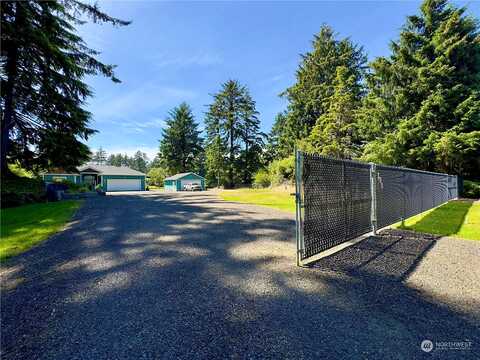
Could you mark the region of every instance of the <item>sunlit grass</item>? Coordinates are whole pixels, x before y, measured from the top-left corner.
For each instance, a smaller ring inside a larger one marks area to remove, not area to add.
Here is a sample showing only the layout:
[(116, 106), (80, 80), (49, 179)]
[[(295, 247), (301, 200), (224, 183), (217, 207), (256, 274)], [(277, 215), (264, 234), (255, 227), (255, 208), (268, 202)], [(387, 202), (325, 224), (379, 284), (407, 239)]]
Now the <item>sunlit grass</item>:
[[(480, 240), (480, 202), (475, 202), (471, 200), (459, 200), (450, 202), (434, 209), (408, 219), (403, 224), (399, 223), (394, 225), (394, 227), (434, 234), (450, 236), (467, 239), (476, 240)], [(270, 207), (294, 213), (295, 211), (295, 197), (291, 195), (289, 191), (285, 191), (266, 189), (238, 189), (236, 190), (224, 190), (220, 192), (220, 196), (223, 200)]]
[(395, 224), (395, 227), (427, 233), (450, 236), (473, 240), (480, 240), (480, 202), (471, 200), (458, 200), (453, 201), (431, 210), (408, 219), (402, 225), (401, 223)]
[(81, 201), (71, 201), (35, 204), (13, 208), (1, 209), (1, 223), (0, 256), (0, 261), (19, 254), (46, 239), (51, 235), (60, 230), (71, 217), (75, 211), (80, 207)]
[(295, 197), (291, 195), (289, 191), (265, 189), (238, 189), (234, 190), (224, 190), (220, 192), (220, 196), (223, 200), (265, 206), (275, 208), (277, 209), (294, 213), (295, 211)]

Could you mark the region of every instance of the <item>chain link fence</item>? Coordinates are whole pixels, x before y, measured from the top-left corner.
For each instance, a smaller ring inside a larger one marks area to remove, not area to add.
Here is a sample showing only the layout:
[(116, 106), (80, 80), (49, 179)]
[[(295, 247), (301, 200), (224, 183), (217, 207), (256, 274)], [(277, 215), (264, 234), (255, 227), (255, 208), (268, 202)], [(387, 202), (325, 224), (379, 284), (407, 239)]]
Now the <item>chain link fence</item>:
[(423, 212), (458, 197), (458, 189), (457, 176), (346, 160), (333, 159), (318, 155), (296, 152), (297, 245), (298, 261), (303, 260), (350, 240)]

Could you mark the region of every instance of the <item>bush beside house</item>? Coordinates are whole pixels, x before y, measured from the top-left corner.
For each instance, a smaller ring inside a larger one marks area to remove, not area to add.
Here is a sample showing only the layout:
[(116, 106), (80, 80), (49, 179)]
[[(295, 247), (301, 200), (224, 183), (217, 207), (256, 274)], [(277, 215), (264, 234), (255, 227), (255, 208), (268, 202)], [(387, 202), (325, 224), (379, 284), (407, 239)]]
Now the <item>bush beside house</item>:
[(71, 181), (67, 180), (62, 180), (60, 181), (56, 181), (57, 183), (61, 183), (67, 186), (67, 188), (66, 192), (69, 193), (82, 193), (90, 191), (87, 186), (81, 184), (77, 184)]
[(22, 177), (14, 175), (8, 178), (2, 178), (1, 183), (1, 204), (2, 208), (19, 206), (26, 204), (45, 201), (46, 199), (46, 193), (45, 184), (42, 180), (34, 178)]
[[(37, 177), (31, 172), (27, 171), (19, 166), (14, 164), (15, 165), (9, 165), (10, 174), (6, 177), (2, 177), (1, 182), (1, 207), (4, 208), (15, 207), (35, 203), (43, 202), (47, 201), (47, 190), (46, 183), (41, 179)], [(67, 193), (71, 193), (74, 194), (87, 192), (88, 188), (84, 185), (79, 184), (63, 179), (54, 181), (57, 183), (61, 183), (67, 187)]]

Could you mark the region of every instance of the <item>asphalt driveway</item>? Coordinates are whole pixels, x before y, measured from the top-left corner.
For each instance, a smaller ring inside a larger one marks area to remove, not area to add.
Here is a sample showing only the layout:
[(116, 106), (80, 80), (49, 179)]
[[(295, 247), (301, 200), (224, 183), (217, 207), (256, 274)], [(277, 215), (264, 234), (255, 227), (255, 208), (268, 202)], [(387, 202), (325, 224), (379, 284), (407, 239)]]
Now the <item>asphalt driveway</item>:
[[(338, 256), (331, 257), (311, 268), (295, 267), (294, 217), (290, 214), (261, 207), (224, 202), (211, 193), (178, 194), (158, 193), (115, 194), (87, 201), (67, 229), (41, 245), (9, 262), (2, 268), (1, 325), (1, 341), (2, 359), (119, 359), (309, 358), (328, 358), (409, 359), (431, 356), (441, 358), (478, 358), (480, 346), (480, 296), (478, 264), (479, 242), (434, 238), (420, 239), (396, 233), (365, 241)], [(436, 342), (469, 342), (468, 349), (436, 349), (428, 354), (420, 350), (420, 343), (426, 339)]]

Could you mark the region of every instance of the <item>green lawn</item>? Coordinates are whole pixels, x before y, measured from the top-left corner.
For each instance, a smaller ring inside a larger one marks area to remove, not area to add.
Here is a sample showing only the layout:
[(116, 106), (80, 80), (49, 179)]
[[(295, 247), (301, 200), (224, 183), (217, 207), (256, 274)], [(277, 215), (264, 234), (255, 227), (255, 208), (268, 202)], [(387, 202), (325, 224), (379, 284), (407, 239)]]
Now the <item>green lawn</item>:
[[(434, 234), (445, 235), (474, 240), (480, 240), (480, 202), (471, 200), (460, 200), (453, 201), (406, 220), (403, 225), (399, 223), (394, 225), (394, 227)], [(220, 197), (224, 200), (265, 206), (291, 212), (295, 212), (295, 198), (289, 192), (266, 189), (239, 189), (237, 190), (225, 190), (220, 193)]]
[(82, 201), (63, 201), (59, 202), (34, 204), (11, 208), (1, 209), (1, 228), (0, 251), (0, 261), (21, 253), (42, 241), (61, 229), (72, 216), (75, 211), (80, 207)]
[(399, 223), (394, 225), (395, 227), (422, 232), (456, 237), (473, 240), (480, 240), (480, 202), (471, 200), (457, 200), (448, 203), (413, 217), (406, 220), (404, 224)]
[(224, 200), (266, 206), (290, 212), (295, 212), (295, 197), (289, 194), (290, 192), (266, 189), (240, 189), (236, 190), (224, 190), (220, 193), (220, 197)]

